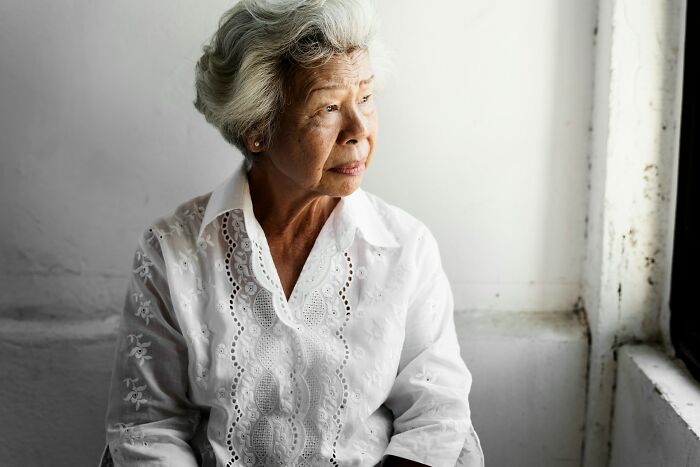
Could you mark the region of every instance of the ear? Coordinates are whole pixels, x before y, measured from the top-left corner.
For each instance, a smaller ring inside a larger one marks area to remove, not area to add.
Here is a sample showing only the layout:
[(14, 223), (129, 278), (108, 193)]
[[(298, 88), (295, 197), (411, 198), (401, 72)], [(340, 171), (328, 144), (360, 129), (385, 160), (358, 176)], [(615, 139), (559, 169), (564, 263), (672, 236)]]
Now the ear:
[(264, 140), (260, 132), (255, 131), (251, 131), (246, 135), (245, 140), (246, 149), (250, 152), (256, 154), (262, 152), (264, 149)]

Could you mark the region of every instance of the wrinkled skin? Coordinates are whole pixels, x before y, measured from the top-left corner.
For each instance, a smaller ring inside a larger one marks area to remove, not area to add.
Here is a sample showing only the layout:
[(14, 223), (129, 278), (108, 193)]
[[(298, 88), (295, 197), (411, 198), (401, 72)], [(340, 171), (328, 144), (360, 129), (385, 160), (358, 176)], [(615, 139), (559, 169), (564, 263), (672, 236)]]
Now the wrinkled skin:
[(268, 147), (255, 146), (255, 141), (263, 140), (260, 135), (252, 133), (246, 137), (246, 145), (249, 151), (259, 154), (249, 175), (251, 195), (255, 214), (265, 233), (285, 292), (289, 296), (317, 236), (341, 196), (349, 195), (360, 186), (364, 170), (350, 174), (333, 170), (340, 165), (359, 161), (364, 169), (369, 165), (375, 146), (377, 131), (377, 117), (373, 95), (373, 73), (367, 51), (360, 50), (336, 56), (321, 66), (307, 69), (297, 67), (293, 71), (288, 83), (287, 102), (281, 114), (280, 121)]

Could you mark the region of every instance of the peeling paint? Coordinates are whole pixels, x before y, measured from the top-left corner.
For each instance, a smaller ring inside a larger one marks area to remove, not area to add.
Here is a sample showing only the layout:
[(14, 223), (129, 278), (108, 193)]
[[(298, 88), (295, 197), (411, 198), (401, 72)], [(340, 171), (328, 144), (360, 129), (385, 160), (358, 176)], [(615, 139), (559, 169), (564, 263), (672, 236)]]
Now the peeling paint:
[[(682, 39), (681, 27), (683, 23), (682, 0), (666, 2), (640, 2), (624, 1), (601, 1), (598, 7), (601, 29), (597, 47), (595, 111), (593, 125), (597, 130), (593, 135), (591, 159), (594, 167), (601, 167), (599, 180), (592, 180), (598, 191), (591, 193), (589, 214), (604, 221), (599, 224), (593, 222), (588, 231), (588, 253), (584, 297), (594, 297), (596, 308), (590, 311), (595, 320), (590, 375), (595, 390), (588, 393), (588, 410), (584, 467), (604, 467), (610, 459), (609, 424), (614, 414), (612, 398), (617, 391), (611, 367), (616, 363), (618, 345), (638, 339), (653, 340), (659, 336), (658, 316), (661, 305), (661, 286), (669, 275), (665, 249), (668, 244), (669, 183), (674, 157), (673, 132), (679, 116), (677, 56), (665, 52), (675, 49)], [(661, 253), (651, 253), (661, 247)]]

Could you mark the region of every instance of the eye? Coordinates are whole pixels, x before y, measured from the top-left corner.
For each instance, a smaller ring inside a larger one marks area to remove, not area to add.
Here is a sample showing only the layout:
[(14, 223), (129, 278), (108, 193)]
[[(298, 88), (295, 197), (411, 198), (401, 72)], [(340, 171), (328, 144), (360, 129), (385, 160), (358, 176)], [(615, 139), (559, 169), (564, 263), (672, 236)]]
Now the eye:
[(360, 103), (365, 103), (369, 101), (372, 95), (370, 94), (367, 95), (362, 97), (360, 101)]
[(324, 110), (328, 113), (338, 110), (338, 106), (335, 104), (329, 104), (331, 105), (327, 105)]

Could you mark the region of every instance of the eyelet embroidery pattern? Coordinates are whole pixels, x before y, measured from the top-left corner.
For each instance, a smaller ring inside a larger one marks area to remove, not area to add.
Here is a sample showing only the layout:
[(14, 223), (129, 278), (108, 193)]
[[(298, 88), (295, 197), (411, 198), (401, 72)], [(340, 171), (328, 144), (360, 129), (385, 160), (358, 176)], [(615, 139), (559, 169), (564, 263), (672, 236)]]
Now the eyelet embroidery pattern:
[[(134, 423), (116, 423), (112, 425), (112, 429), (119, 431), (119, 436), (120, 444), (127, 444), (133, 446), (138, 444), (145, 447), (151, 446), (150, 444), (140, 427), (134, 425)], [(120, 463), (127, 463), (128, 461), (124, 456), (121, 449), (115, 445), (114, 449), (110, 448), (111, 457), (107, 458), (108, 459), (103, 458), (100, 467), (114, 467), (114, 461), (118, 461)]]
[(140, 385), (136, 383), (138, 383), (140, 379), (138, 377), (134, 378), (127, 378), (123, 380), (126, 385), (128, 389), (128, 393), (123, 400), (130, 402), (135, 405), (135, 410), (138, 411), (142, 405), (148, 402), (143, 392), (148, 388), (147, 384)]
[[(233, 290), (230, 302), (231, 313), (236, 329), (230, 351), (235, 373), (231, 390), (231, 401), (234, 407), (235, 419), (228, 429), (226, 442), (231, 458), (227, 464), (231, 466), (240, 458), (247, 465), (268, 465), (272, 463), (285, 464), (276, 460), (289, 458), (291, 449), (287, 440), (294, 439), (294, 420), (289, 416), (285, 421), (279, 414), (280, 408), (291, 406), (280, 403), (294, 392), (280, 385), (280, 375), (291, 374), (290, 379), (295, 379), (290, 357), (285, 365), (281, 356), (285, 354), (281, 349), (290, 347), (290, 343), (282, 340), (285, 336), (281, 331), (274, 309), (272, 293), (262, 283), (260, 288), (253, 283), (252, 273), (254, 256), (250, 254), (255, 246), (256, 253), (261, 254), (260, 246), (251, 242), (247, 235), (241, 211), (235, 210), (225, 215), (223, 232), (230, 247), (227, 256), (227, 275)], [(249, 404), (242, 407), (237, 400), (245, 400)], [(261, 261), (262, 272), (271, 281)], [(238, 316), (234, 311), (234, 303), (238, 306)], [(239, 284), (245, 284), (242, 292)], [(231, 257), (234, 264), (231, 268)]]
[(187, 247), (184, 251), (182, 250), (178, 252), (178, 261), (174, 263), (176, 269), (181, 275), (187, 273), (194, 273), (194, 264), (199, 261), (199, 259), (195, 252), (188, 248)]
[[(153, 226), (148, 230), (153, 236), (147, 240), (159, 239), (163, 239), (167, 236), (175, 235), (180, 236), (187, 234), (191, 234), (193, 232), (185, 232), (189, 225), (197, 225), (197, 221), (201, 221), (206, 210), (203, 204), (197, 202), (197, 200), (192, 200), (189, 206), (184, 208), (176, 215), (170, 218), (166, 228), (168, 230)], [(215, 222), (211, 222), (215, 232), (218, 231), (218, 224)], [(209, 243), (210, 237), (204, 237), (204, 241)]]
[(147, 280), (152, 278), (150, 268), (153, 264), (146, 254), (140, 249), (136, 251), (136, 260), (140, 261), (140, 265), (132, 271), (138, 274), (144, 282)]
[(133, 302), (138, 305), (134, 314), (136, 316), (143, 319), (148, 327), (150, 323), (150, 319), (154, 318), (155, 316), (151, 309), (151, 300), (145, 300), (143, 294), (139, 292), (140, 293), (133, 293), (132, 298)]
[[(243, 414), (241, 408), (236, 401), (236, 395), (238, 383), (243, 373), (244, 369), (237, 360), (236, 355), (236, 344), (243, 330), (241, 324), (234, 311), (234, 303), (240, 287), (233, 277), (232, 273), (231, 260), (238, 245), (228, 228), (231, 213), (227, 213), (223, 216), (222, 223), (222, 228), (221, 232), (229, 246), (227, 252), (224, 266), (228, 280), (232, 288), (229, 298), (229, 309), (235, 325), (236, 329), (231, 346), (231, 358), (235, 373), (231, 386), (230, 396), (235, 410), (235, 419), (232, 425), (229, 429), (226, 442), (231, 458), (227, 465), (232, 466), (234, 462), (239, 461), (239, 454), (234, 450), (233, 427), (238, 425)], [(234, 229), (233, 233), (237, 238), (240, 234), (240, 227), (242, 224), (237, 217), (233, 223)]]
[(144, 434), (140, 428), (134, 426), (134, 423), (116, 423), (113, 427), (119, 430), (120, 439), (125, 441), (132, 445), (139, 443), (145, 446), (147, 445)]
[(127, 356), (132, 357), (141, 365), (146, 361), (152, 359), (152, 356), (148, 355), (148, 349), (151, 345), (151, 341), (143, 342), (139, 340), (144, 336), (141, 334), (130, 334), (126, 337), (131, 344), (135, 344), (134, 345)]
[(344, 413), (348, 403), (349, 389), (343, 370), (348, 362), (350, 355), (349, 347), (343, 332), (349, 321), (351, 314), (351, 308), (346, 293), (350, 287), (353, 277), (353, 264), (348, 252), (342, 253), (347, 263), (347, 269), (348, 273), (346, 281), (339, 293), (341, 300), (344, 305), (344, 318), (340, 327), (336, 332), (336, 335), (343, 345), (344, 351), (343, 359), (339, 367), (336, 371), (342, 384), (342, 402), (337, 409), (333, 417), (334, 420), (337, 424), (337, 429), (333, 443), (333, 454), (330, 462), (337, 467), (339, 465), (336, 459), (336, 449), (339, 436), (343, 426)]
[[(169, 230), (164, 230), (154, 226), (148, 229), (149, 236), (145, 240), (156, 249), (160, 249), (160, 240), (169, 235), (183, 235), (187, 220), (202, 219), (205, 210), (203, 206), (194, 203), (191, 207), (184, 210), (181, 216), (168, 225)], [(143, 405), (148, 404), (148, 384), (137, 377), (123, 379), (127, 390), (122, 400), (132, 404), (135, 411), (139, 411)], [(127, 350), (127, 358), (135, 361), (137, 365), (142, 366), (154, 357), (148, 353), (152, 341), (142, 341), (143, 333), (126, 335), (126, 339), (131, 346)], [(134, 315), (144, 321), (147, 327), (155, 316), (152, 310), (152, 302), (144, 297), (143, 293), (137, 292), (131, 295), (131, 300), (137, 305)], [(151, 270), (154, 264), (151, 258), (141, 249), (137, 249), (135, 256), (137, 265), (133, 272), (145, 283), (153, 278)], [(120, 423), (113, 426), (119, 429), (121, 439), (126, 440), (131, 444), (139, 441), (145, 448), (150, 445), (142, 431), (131, 423), (126, 424)], [(180, 267), (180, 272), (193, 272), (193, 263), (199, 260), (189, 249), (179, 254), (180, 261), (175, 265)], [(200, 280), (197, 284), (197, 288), (187, 296), (181, 297), (186, 305), (191, 305), (191, 297), (206, 294), (206, 286), (202, 284)], [(205, 237), (204, 241), (206, 245), (197, 245), (203, 247), (213, 245), (210, 238)], [(116, 458), (121, 458), (121, 454), (117, 448), (114, 453)]]
[[(401, 369), (403, 333), (387, 333), (387, 329), (403, 329), (415, 302), (426, 322), (442, 322), (444, 284), (436, 283), (429, 288), (415, 288), (421, 272), (413, 258), (427, 258), (410, 250), (417, 242), (408, 242), (403, 250), (388, 241), (393, 233), (421, 231), (413, 225), (398, 225), (392, 213), (387, 226), (356, 224), (352, 216), (367, 209), (339, 210), (323, 227), (290, 296), (287, 300), (261, 229), (249, 210), (249, 200), (234, 199), (237, 207), (211, 205), (216, 217), (203, 226), (196, 218), (203, 219), (209, 200), (205, 195), (180, 206), (173, 216), (159, 220), (145, 237), (133, 267), (138, 292), (129, 296), (128, 322), (135, 326), (122, 334), (120, 352), (122, 363), (114, 400), (131, 418), (110, 420), (110, 442), (116, 458), (127, 461), (149, 449), (165, 458), (157, 432), (130, 432), (134, 426), (118, 426), (113, 422), (134, 422), (136, 426), (160, 408), (161, 388), (149, 385), (151, 371), (169, 370), (155, 365), (163, 359), (154, 326), (169, 325), (183, 335), (188, 357), (189, 396), (195, 404), (212, 407), (201, 434), (208, 443), (192, 443), (193, 451), (203, 465), (246, 466), (288, 465), (303, 466), (352, 464), (373, 465), (380, 459), (393, 433), (392, 412), (376, 409), (388, 391), (396, 391), (395, 399), (412, 396), (392, 385)], [(429, 364), (431, 357), (451, 359), (453, 354), (436, 349), (419, 365), (400, 373), (409, 384), (431, 393), (436, 379), (442, 384), (460, 384)], [(424, 413), (446, 420), (438, 436), (465, 430), (449, 420), (461, 416), (461, 401), (452, 405), (426, 397)], [(159, 311), (163, 304), (172, 313), (161, 318)], [(401, 429), (422, 426), (417, 419)], [(416, 432), (416, 447), (426, 437)], [(150, 292), (168, 292), (161, 300)], [(431, 338), (424, 332), (416, 339)]]
[[(337, 467), (336, 450), (351, 392), (343, 372), (350, 356), (350, 349), (343, 333), (351, 316), (351, 306), (347, 293), (353, 279), (353, 264), (348, 252), (340, 253), (334, 241), (318, 245), (317, 251), (308, 260), (287, 305), (282, 287), (271, 277), (262, 246), (248, 237), (241, 210), (234, 210), (224, 214), (221, 232), (229, 246), (225, 263), (226, 276), (232, 288), (229, 304), (235, 329), (230, 351), (234, 373), (229, 395), (234, 414), (226, 433), (226, 445), (230, 456), (227, 466), (231, 467), (239, 461), (248, 466), (291, 465), (309, 466), (329, 462)], [(330, 345), (327, 336), (336, 337)], [(245, 401), (249, 404), (242, 407), (240, 401)]]
[[(133, 378), (126, 378), (122, 381), (126, 384), (127, 392), (122, 401), (133, 404), (134, 410), (138, 411), (142, 405), (149, 403), (146, 394), (148, 387), (147, 383), (139, 384), (141, 378), (135, 377)], [(133, 345), (128, 351), (127, 358), (133, 358), (140, 367), (147, 361), (152, 359), (152, 356), (148, 354), (148, 349), (151, 345), (150, 341), (141, 342), (143, 334), (129, 334), (126, 336), (129, 343)], [(138, 249), (135, 254), (136, 260), (139, 264), (132, 272), (137, 275), (145, 282), (153, 279), (151, 272), (151, 268), (155, 264), (142, 249)], [(150, 325), (150, 320), (155, 317), (151, 309), (151, 301), (145, 299), (142, 293), (133, 293), (132, 300), (139, 305), (134, 314), (145, 321), (146, 325)], [(157, 234), (161, 239), (163, 234), (153, 227), (148, 229), (151, 236), (146, 239), (147, 242), (159, 246), (156, 236)], [(144, 446), (148, 445), (144, 440)], [(120, 430), (120, 433), (125, 433)]]
[[(261, 287), (246, 287), (245, 293), (239, 295), (240, 308), (244, 312), (249, 332), (245, 333), (239, 343), (243, 366), (250, 370), (242, 376), (240, 386), (246, 400), (252, 400), (237, 430), (237, 438), (243, 441), (244, 462), (248, 465), (267, 465), (274, 464), (285, 465), (284, 459), (290, 458), (298, 443), (299, 426), (295, 416), (291, 412), (291, 398), (294, 392), (292, 386), (284, 387), (285, 382), (296, 381), (296, 370), (292, 356), (298, 353), (288, 351), (294, 344), (283, 331), (282, 324), (277, 317), (274, 301), (278, 300), (282, 292), (281, 287), (275, 287), (264, 260), (261, 245), (246, 238), (240, 238), (242, 254), (251, 253), (236, 271), (241, 275), (239, 281), (248, 283), (252, 278), (252, 270), (258, 270), (263, 277), (256, 275)], [(241, 215), (232, 225), (239, 225), (242, 234), (247, 235)], [(285, 381), (285, 375), (289, 375), (289, 380)]]
[(206, 254), (206, 251), (209, 246), (214, 246), (214, 244), (212, 240), (211, 234), (207, 234), (202, 236), (196, 243), (197, 247), (197, 251)]

